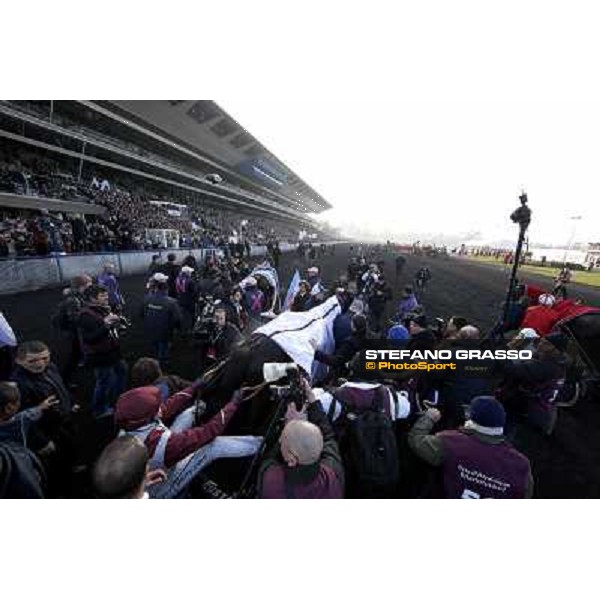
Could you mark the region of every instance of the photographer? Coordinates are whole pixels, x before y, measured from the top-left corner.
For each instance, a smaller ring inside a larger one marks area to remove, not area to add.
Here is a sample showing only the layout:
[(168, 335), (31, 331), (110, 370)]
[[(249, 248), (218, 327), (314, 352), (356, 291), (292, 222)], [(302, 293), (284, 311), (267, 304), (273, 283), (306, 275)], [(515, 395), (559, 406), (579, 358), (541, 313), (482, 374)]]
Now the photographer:
[(227, 312), (227, 321), (236, 326), (241, 331), (243, 332), (248, 323), (248, 316), (242, 304), (243, 298), (243, 293), (240, 287), (236, 286), (231, 291), (228, 298), (224, 300), (222, 304)]
[(307, 405), (299, 413), (293, 403), (288, 406), (286, 417), (286, 424), (276, 445), (265, 459), (260, 467), (258, 475), (258, 494), (260, 498), (280, 499), (284, 498), (311, 499), (341, 499), (344, 495), (344, 471), (339, 449), (332, 429), (320, 403), (316, 399), (308, 383), (302, 379), (302, 385)]
[(227, 311), (225, 306), (218, 304), (214, 311), (212, 327), (208, 330), (208, 338), (207, 342), (203, 344), (202, 355), (202, 362), (205, 367), (214, 362), (218, 362), (227, 357), (230, 353), (234, 345), (242, 341), (242, 336), (238, 328), (227, 320)]
[(102, 286), (92, 285), (86, 289), (84, 294), (85, 304), (81, 311), (78, 325), (82, 342), (86, 365), (93, 368), (96, 381), (91, 407), (92, 412), (97, 416), (101, 416), (111, 410), (110, 406), (124, 389), (126, 383), (127, 369), (126, 365), (122, 359), (119, 336), (119, 332), (122, 322), (121, 317), (111, 312), (109, 304), (108, 290)]
[(58, 306), (56, 312), (52, 318), (53, 324), (68, 340), (70, 348), (68, 359), (62, 371), (62, 375), (68, 383), (83, 357), (79, 335), (77, 328), (80, 312), (84, 304), (84, 292), (92, 283), (92, 279), (87, 275), (80, 275), (72, 278), (70, 283), (70, 287), (63, 291), (64, 297)]

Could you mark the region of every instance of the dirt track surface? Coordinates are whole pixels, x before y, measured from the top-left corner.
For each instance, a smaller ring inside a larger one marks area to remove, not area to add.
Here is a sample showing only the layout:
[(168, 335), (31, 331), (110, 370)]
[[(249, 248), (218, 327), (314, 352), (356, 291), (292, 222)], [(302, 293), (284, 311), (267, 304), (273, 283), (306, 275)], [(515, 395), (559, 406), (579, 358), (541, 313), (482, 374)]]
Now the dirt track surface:
[[(520, 449), (532, 460), (536, 488), (534, 496), (544, 498), (600, 498), (600, 405), (587, 400), (570, 409), (562, 409), (552, 438), (533, 436), (522, 442)], [(432, 280), (422, 299), (430, 317), (440, 316), (463, 315), (486, 331), (491, 327), (498, 315), (504, 296), (509, 274), (508, 269), (452, 257), (431, 259), (409, 256), (402, 275), (396, 281), (394, 269), (394, 255), (385, 255), (387, 279), (394, 289), (394, 307), (398, 299), (402, 286), (412, 282), (412, 277), (421, 265), (428, 265), (432, 273)], [(0, 297), (0, 307), (13, 327), (20, 340), (40, 339), (49, 343), (56, 359), (60, 364), (64, 355), (63, 343), (55, 337), (48, 317), (60, 299), (60, 289), (35, 292)], [(130, 365), (148, 351), (138, 315), (144, 290), (145, 276), (137, 276), (121, 280), (121, 288), (128, 302), (126, 314), (134, 320), (134, 325), (123, 340), (124, 356)], [(192, 379), (198, 375), (196, 358), (189, 341), (177, 340), (172, 349), (171, 372)], [(325, 282), (329, 283), (346, 270), (348, 258), (348, 246), (338, 246), (333, 257), (328, 255), (315, 261), (321, 268)], [(299, 260), (293, 252), (283, 256), (279, 271), (281, 280), (286, 288), (295, 267), (305, 269), (308, 265)], [(590, 304), (600, 306), (600, 290), (574, 285), (570, 287), (571, 295), (580, 295)], [(85, 403), (91, 378), (85, 371), (80, 374), (80, 398)], [(547, 288), (552, 282), (546, 278), (526, 275), (522, 280)], [(105, 426), (96, 439), (109, 440), (110, 428)], [(101, 447), (100, 443), (86, 453), (90, 461)], [(391, 302), (388, 310), (391, 314), (393, 307)], [(83, 417), (83, 425), (90, 423)]]

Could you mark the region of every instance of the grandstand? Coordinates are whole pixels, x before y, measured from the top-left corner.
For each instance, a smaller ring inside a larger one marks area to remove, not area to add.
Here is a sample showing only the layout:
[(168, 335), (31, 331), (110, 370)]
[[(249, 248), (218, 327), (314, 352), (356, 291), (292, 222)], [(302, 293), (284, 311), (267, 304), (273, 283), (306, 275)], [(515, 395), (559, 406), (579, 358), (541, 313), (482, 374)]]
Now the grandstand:
[[(164, 201), (230, 211), (250, 217), (263, 217), (294, 225), (298, 229), (315, 228), (309, 215), (331, 208), (326, 201), (214, 102), (203, 101), (0, 101), (0, 149), (12, 151), (17, 147), (24, 148), (42, 159), (60, 166), (68, 185), (59, 185), (60, 198), (48, 192), (48, 187), (55, 188), (54, 181), (44, 182), (42, 194), (31, 193), (32, 181), (25, 181), (20, 193), (28, 197), (45, 196), (47, 209), (95, 214), (99, 208), (81, 206), (92, 178), (104, 178), (109, 181), (127, 182), (129, 189), (142, 187), (144, 191)], [(15, 200), (0, 192), (0, 206), (15, 206)], [(23, 201), (23, 207), (39, 208), (39, 201)], [(80, 204), (70, 209), (66, 201), (75, 200)], [(65, 197), (64, 187), (71, 187), (70, 197)], [(62, 200), (62, 204), (54, 206), (53, 201)]]

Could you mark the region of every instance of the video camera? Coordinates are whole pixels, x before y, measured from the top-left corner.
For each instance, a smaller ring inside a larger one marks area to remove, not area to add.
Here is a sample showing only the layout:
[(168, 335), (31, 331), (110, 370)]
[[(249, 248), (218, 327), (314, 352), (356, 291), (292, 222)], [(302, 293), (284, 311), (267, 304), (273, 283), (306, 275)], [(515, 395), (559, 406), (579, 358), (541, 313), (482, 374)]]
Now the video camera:
[(128, 319), (122, 315), (118, 315), (119, 319), (109, 325), (109, 331), (111, 336), (118, 339), (124, 333), (132, 326), (132, 322)]
[(263, 367), (263, 375), (266, 382), (271, 384), (285, 378), (289, 381), (287, 385), (272, 385), (270, 386), (275, 399), (282, 401), (288, 405), (294, 403), (297, 411), (301, 411), (306, 401), (306, 396), (302, 384), (301, 375), (298, 366), (294, 363), (265, 363)]
[(197, 304), (197, 314), (199, 315), (193, 328), (192, 335), (197, 342), (204, 343), (209, 343), (214, 336), (216, 329), (216, 324), (214, 320), (214, 314), (216, 306), (212, 296), (208, 295), (199, 297)]

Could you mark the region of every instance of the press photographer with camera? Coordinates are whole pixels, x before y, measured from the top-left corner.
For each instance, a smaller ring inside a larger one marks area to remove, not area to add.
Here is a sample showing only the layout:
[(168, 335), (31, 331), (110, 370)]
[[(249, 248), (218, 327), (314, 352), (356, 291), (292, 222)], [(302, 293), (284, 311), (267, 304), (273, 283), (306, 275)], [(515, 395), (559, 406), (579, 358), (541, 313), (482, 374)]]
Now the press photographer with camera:
[(294, 402), (288, 403), (285, 419), (286, 423), (278, 441), (261, 464), (258, 474), (258, 497), (276, 499), (288, 498), (305, 499), (339, 499), (344, 497), (344, 470), (338, 445), (333, 431), (320, 403), (316, 398), (309, 384), (304, 378), (300, 378), (299, 387), (305, 404), (300, 411)]
[(81, 311), (78, 324), (86, 366), (93, 368), (95, 377), (95, 387), (92, 399), (91, 410), (97, 417), (109, 413), (111, 405), (125, 388), (127, 373), (126, 363), (122, 359), (120, 341), (120, 333), (127, 325), (126, 321), (120, 316), (111, 312), (108, 291), (105, 287), (98, 285), (92, 285), (86, 289), (84, 296), (85, 304)]
[(235, 345), (243, 340), (242, 335), (238, 328), (227, 320), (227, 311), (226, 306), (222, 303), (215, 304), (212, 320), (206, 323), (203, 329), (196, 329), (196, 335), (201, 347), (201, 363), (204, 368), (227, 357)]

